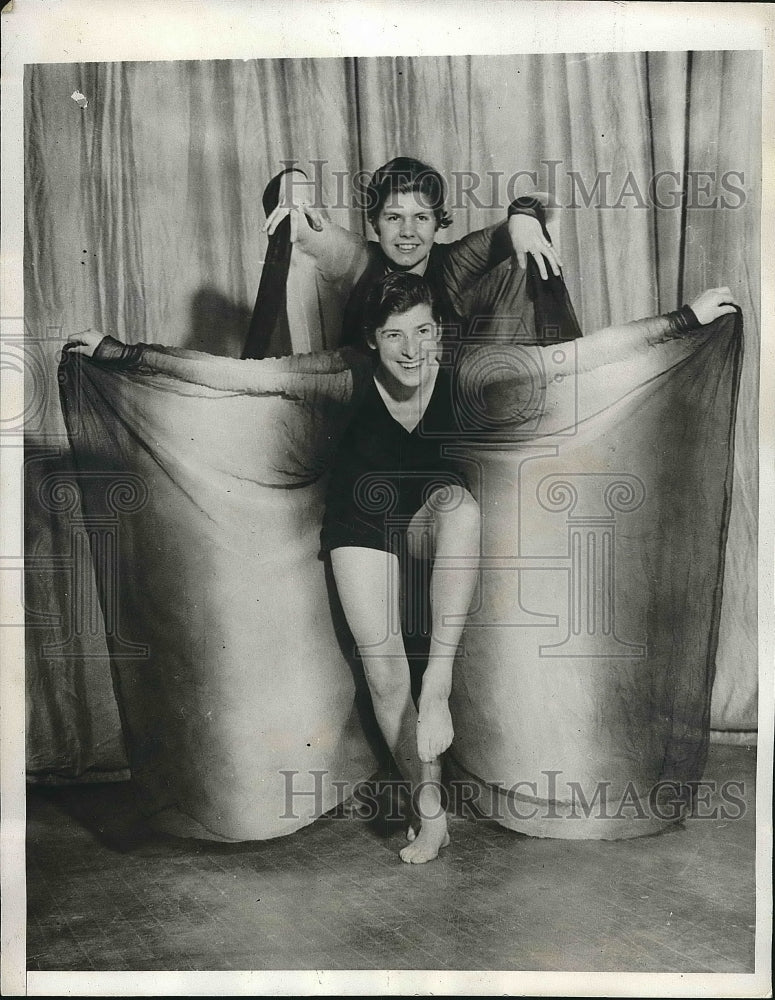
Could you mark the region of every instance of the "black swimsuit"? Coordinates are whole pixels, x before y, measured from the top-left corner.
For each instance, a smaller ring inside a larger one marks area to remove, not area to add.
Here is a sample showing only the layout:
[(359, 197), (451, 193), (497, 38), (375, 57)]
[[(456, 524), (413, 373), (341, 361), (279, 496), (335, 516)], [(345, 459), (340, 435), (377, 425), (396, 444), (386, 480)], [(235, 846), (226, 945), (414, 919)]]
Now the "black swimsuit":
[(410, 433), (391, 415), (372, 378), (363, 404), (359, 407), (342, 439), (332, 470), (328, 488), (321, 541), (324, 552), (343, 546), (368, 547), (400, 555), (404, 550), (406, 530), (412, 518), (436, 488), (454, 485), (467, 486), (454, 460), (445, 454), (447, 446), (459, 440), (452, 395), (452, 379), (448, 370), (440, 366), (431, 397), (418, 426)]

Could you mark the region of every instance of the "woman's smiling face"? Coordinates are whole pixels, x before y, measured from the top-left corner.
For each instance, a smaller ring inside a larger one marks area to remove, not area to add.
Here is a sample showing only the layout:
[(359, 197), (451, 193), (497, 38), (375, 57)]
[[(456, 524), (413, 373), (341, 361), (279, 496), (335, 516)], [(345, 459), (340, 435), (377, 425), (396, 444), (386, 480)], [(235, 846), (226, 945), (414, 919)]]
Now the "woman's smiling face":
[(386, 201), (377, 217), (375, 227), (381, 248), (390, 261), (400, 269), (422, 273), (433, 244), (437, 227), (436, 218), (426, 199), (418, 192), (394, 193)]
[(419, 387), (428, 378), (436, 361), (436, 347), (439, 337), (439, 330), (429, 306), (421, 303), (402, 313), (392, 313), (382, 326), (377, 328), (371, 341), (372, 345), (378, 352), (382, 369), (405, 388)]

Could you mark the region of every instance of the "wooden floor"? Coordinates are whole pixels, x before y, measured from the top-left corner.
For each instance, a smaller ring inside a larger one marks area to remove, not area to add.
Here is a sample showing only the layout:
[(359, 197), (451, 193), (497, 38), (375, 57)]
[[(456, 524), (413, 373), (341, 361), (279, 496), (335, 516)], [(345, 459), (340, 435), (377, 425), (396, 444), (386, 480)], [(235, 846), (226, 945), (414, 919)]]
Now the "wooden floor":
[(227, 845), (177, 840), (148, 832), (138, 820), (128, 784), (28, 790), (28, 968), (32, 970), (187, 970), (354, 969), (525, 970), (662, 972), (753, 972), (755, 749), (713, 745), (706, 775), (708, 779), (745, 781), (746, 814), (738, 819), (690, 819), (685, 826), (657, 836), (618, 842), (539, 840), (512, 833), (489, 821), (452, 820), (453, 844), (433, 863), (418, 867), (402, 864), (397, 854), (404, 841), (401, 830), (385, 831), (353, 818), (323, 819), (293, 836), (272, 841)]

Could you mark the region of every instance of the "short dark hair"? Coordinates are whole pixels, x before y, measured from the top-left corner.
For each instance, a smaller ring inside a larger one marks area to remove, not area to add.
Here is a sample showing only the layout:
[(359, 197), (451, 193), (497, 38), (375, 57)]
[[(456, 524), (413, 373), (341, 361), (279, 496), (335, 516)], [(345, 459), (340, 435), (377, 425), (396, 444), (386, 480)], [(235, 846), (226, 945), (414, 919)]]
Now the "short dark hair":
[(437, 227), (446, 228), (451, 224), (452, 220), (444, 205), (446, 194), (446, 185), (440, 173), (428, 165), (412, 157), (396, 157), (375, 171), (366, 190), (366, 211), (369, 222), (374, 226), (383, 207), (390, 197), (395, 195), (415, 192), (423, 195), (427, 200), (436, 220)]
[(392, 271), (371, 287), (364, 301), (362, 335), (365, 340), (373, 336), (376, 330), (383, 325), (391, 315), (405, 313), (419, 305), (428, 305), (436, 323), (441, 323), (441, 313), (430, 286), (421, 275), (410, 272)]

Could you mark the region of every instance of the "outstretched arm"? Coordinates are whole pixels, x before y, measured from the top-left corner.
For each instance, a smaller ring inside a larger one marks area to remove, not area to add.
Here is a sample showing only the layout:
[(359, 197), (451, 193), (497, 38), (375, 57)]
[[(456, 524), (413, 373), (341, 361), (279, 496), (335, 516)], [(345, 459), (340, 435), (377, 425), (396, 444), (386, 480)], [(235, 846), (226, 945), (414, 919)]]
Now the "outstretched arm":
[(642, 319), (618, 326), (608, 327), (585, 336), (576, 343), (576, 370), (584, 371), (605, 363), (624, 357), (632, 351), (650, 347), (695, 332), (722, 316), (735, 312), (737, 305), (728, 286), (705, 290), (690, 306), (685, 306), (673, 313)]
[(525, 345), (495, 345), (471, 349), (462, 359), (458, 373), (460, 391), (476, 397), (489, 386), (499, 385), (508, 391), (513, 412), (521, 412), (519, 401), (523, 395), (525, 402), (524, 413), (531, 412), (536, 402), (534, 371), (551, 372), (554, 378), (564, 378), (632, 357), (636, 353), (670, 340), (695, 333), (721, 316), (735, 312), (737, 306), (729, 288), (725, 286), (705, 291), (689, 305), (675, 312), (601, 329), (574, 341), (574, 351), (567, 353), (566, 367), (553, 363), (526, 364), (526, 353), (536, 352), (551, 357), (556, 351), (556, 345), (544, 347)]
[(127, 371), (136, 370), (143, 366), (144, 358), (148, 351), (183, 359), (201, 359), (209, 356), (201, 352), (165, 345), (140, 342), (133, 344), (127, 344), (113, 337), (91, 329), (70, 336), (65, 346), (65, 350), (71, 353), (84, 355), (100, 363), (104, 366), (119, 371)]
[(342, 405), (360, 397), (371, 377), (372, 361), (362, 352), (348, 348), (309, 354), (257, 360), (239, 360), (234, 358), (216, 357), (200, 352), (156, 344), (140, 343), (129, 345), (96, 331), (89, 330), (72, 336), (65, 346), (65, 351), (89, 357), (100, 366), (111, 370), (146, 375), (163, 375), (207, 388), (250, 395), (273, 395), (313, 404), (331, 402)]

